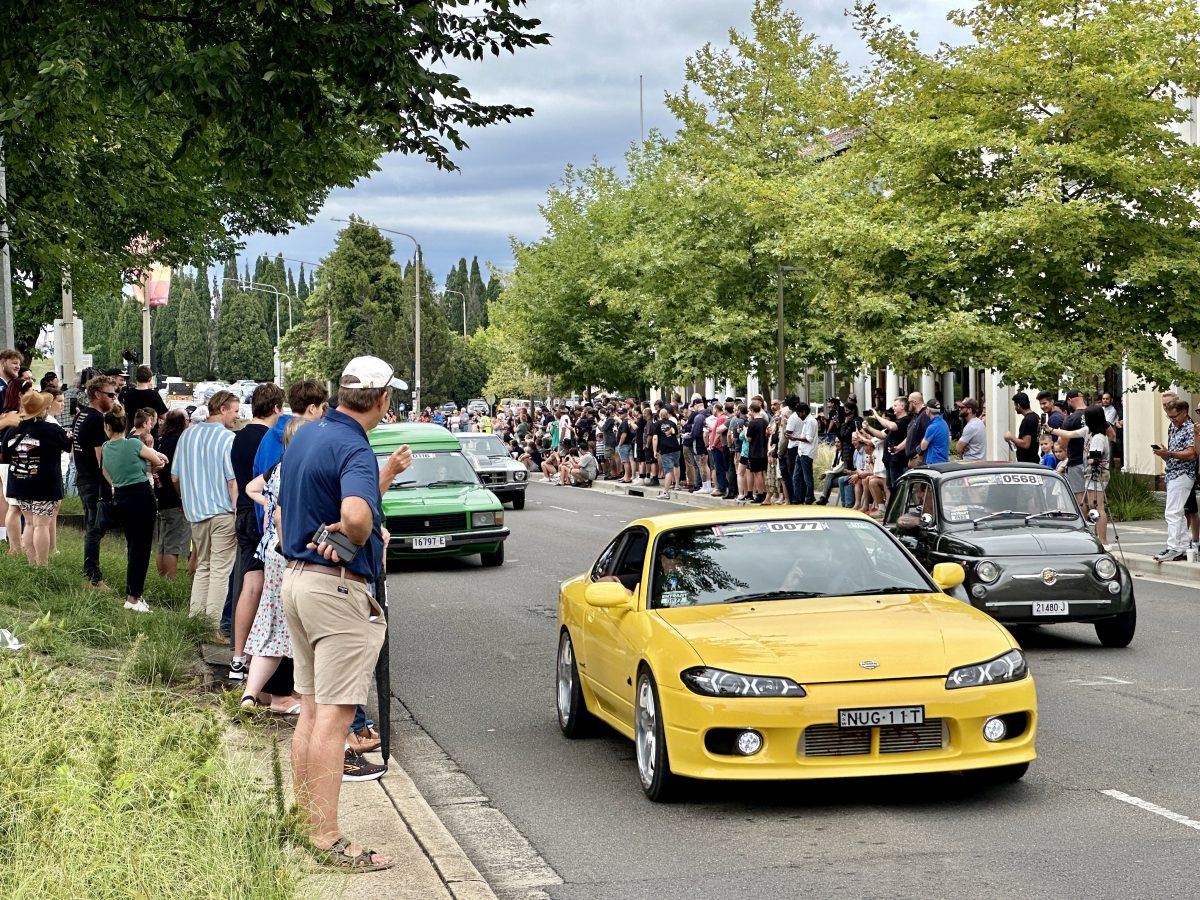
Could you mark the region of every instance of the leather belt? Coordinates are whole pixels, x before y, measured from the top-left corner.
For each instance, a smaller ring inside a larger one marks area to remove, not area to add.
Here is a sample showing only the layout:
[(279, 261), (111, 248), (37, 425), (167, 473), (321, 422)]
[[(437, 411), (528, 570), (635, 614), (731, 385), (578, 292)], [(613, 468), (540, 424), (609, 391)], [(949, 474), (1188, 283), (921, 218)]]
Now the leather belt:
[(345, 579), (362, 583), (368, 583), (368, 579), (362, 575), (340, 566), (332, 566), (319, 564), (304, 560), (292, 560), (287, 563), (287, 568), (298, 573), (307, 573), (307, 572)]

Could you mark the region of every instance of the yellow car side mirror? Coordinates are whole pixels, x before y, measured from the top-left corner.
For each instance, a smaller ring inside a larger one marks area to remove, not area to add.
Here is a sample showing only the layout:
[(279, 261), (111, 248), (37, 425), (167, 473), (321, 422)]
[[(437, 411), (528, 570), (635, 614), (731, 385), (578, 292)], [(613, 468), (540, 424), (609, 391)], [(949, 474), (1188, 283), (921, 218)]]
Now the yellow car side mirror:
[(602, 581), (591, 584), (586, 587), (584, 597), (587, 604), (593, 607), (611, 609), (632, 608), (633, 598), (623, 585), (618, 582), (606, 582)]
[(965, 579), (965, 570), (959, 563), (937, 563), (933, 570), (932, 577), (938, 587), (944, 591), (948, 591), (962, 584)]

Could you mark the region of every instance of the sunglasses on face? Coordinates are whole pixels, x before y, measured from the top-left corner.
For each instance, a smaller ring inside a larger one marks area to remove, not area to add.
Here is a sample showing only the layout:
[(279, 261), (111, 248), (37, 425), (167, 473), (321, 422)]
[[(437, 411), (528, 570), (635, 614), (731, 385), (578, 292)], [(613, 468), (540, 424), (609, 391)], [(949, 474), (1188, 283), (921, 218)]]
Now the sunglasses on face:
[(117, 392), (100, 392), (105, 396), (109, 397), (111, 399), (115, 399), (117, 396)]

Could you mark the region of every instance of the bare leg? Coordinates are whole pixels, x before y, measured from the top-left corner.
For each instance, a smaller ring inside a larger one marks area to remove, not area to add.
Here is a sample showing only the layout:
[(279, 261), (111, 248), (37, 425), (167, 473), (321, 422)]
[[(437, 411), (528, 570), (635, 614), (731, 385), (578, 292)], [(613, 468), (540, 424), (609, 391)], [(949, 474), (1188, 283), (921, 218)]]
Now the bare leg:
[(32, 566), (43, 566), (47, 564), (50, 549), (52, 517), (43, 516), (31, 516), (29, 527), (25, 542), (25, 548), (28, 561)]
[(53, 554), (57, 553), (57, 534), (58, 516), (61, 505), (61, 500), (55, 506), (54, 514), (50, 521), (50, 535), (49, 554)]
[(337, 819), (338, 803), (342, 781), (345, 741), (356, 708), (352, 705), (316, 704), (314, 696), (304, 695), (301, 700), (302, 706), (293, 745), (304, 744), (298, 766), (295, 771), (297, 801), (311, 837), (318, 846), (328, 846), (340, 837)]
[(262, 570), (245, 572), (243, 580), (242, 590), (237, 600), (233, 631), (233, 656), (243, 656), (246, 639), (253, 624), (263, 589), (264, 574)]
[(263, 702), (263, 687), (274, 673), (280, 664), (281, 658), (277, 657), (255, 656), (250, 659), (248, 673), (243, 692), (243, 697), (254, 697)]
[(9, 505), (5, 521), (9, 545), (8, 551), (10, 555), (16, 555), (23, 552), (23, 547), (21, 529), (21, 513), (18, 505), (14, 503)]

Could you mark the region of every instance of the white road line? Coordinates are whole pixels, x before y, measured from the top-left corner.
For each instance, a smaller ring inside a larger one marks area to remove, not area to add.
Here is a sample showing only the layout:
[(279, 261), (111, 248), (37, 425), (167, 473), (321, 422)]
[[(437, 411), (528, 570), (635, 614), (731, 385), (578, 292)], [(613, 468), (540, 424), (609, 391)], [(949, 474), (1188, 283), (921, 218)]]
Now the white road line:
[(1160, 816), (1190, 828), (1200, 831), (1200, 821), (1192, 819), (1153, 803), (1117, 790), (1108, 789), (1100, 792), (1103, 794)]
[(550, 504), (550, 508), (570, 513), (577, 514), (577, 510), (568, 509), (557, 506), (551, 505)]

